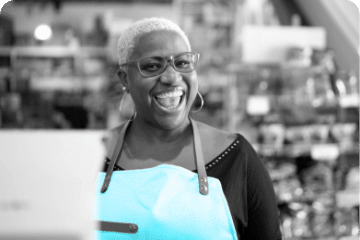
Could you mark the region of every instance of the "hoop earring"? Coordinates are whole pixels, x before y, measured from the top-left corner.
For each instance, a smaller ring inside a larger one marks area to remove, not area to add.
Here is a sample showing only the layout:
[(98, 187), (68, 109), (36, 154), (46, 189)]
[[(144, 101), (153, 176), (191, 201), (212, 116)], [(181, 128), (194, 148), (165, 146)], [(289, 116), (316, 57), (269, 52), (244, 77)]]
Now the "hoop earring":
[[(120, 101), (119, 110), (120, 114), (121, 113), (123, 102), (126, 95), (127, 94), (130, 92), (127, 90), (124, 89), (126, 88), (123, 88), (125, 91)], [(137, 114), (137, 112), (135, 108), (134, 107), (134, 112), (133, 116), (129, 119), (129, 121), (133, 121), (135, 118)]]
[(197, 94), (200, 98), (201, 102), (201, 104), (199, 108), (195, 110), (193, 110), (191, 111), (195, 113), (198, 112), (203, 108), (204, 102), (204, 101), (202, 96), (198, 91)]

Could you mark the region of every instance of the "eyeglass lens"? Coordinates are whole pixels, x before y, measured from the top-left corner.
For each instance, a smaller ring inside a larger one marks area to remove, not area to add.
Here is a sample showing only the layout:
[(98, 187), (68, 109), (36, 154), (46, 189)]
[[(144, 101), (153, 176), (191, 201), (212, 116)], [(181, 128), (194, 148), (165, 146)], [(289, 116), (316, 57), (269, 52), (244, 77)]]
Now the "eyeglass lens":
[[(143, 59), (139, 61), (139, 68), (141, 72), (144, 76), (155, 76), (162, 73), (163, 71), (167, 66), (167, 64), (168, 58), (162, 57), (149, 57)], [(190, 53), (183, 53), (185, 54), (181, 54), (174, 56), (172, 64), (177, 71), (185, 73), (190, 72), (194, 70), (196, 66), (197, 58), (196, 54)]]

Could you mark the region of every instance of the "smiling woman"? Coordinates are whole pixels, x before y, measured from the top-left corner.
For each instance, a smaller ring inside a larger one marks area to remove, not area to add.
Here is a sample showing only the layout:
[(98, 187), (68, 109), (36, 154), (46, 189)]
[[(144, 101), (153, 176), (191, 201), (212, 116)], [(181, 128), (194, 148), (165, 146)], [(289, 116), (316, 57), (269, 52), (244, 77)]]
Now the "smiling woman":
[[(136, 37), (135, 40), (137, 44), (132, 53), (129, 57), (129, 61), (119, 66), (127, 66), (126, 70), (120, 68), (119, 75), (120, 79), (124, 85), (129, 91), (134, 101), (138, 113), (137, 120), (134, 120), (134, 124), (145, 123), (147, 128), (152, 127), (157, 133), (159, 129), (173, 130), (169, 137), (173, 137), (183, 132), (187, 125), (189, 124), (188, 115), (198, 90), (197, 78), (195, 70), (197, 58), (195, 53), (188, 53), (190, 50), (189, 46), (182, 36), (176, 30), (156, 30)], [(190, 64), (186, 67), (181, 67), (182, 60), (187, 59)], [(154, 134), (150, 133), (150, 137)]]
[(127, 92), (131, 95), (135, 104), (136, 115), (126, 123), (112, 130), (104, 172), (98, 174), (96, 189), (97, 202), (96, 217), (101, 227), (95, 234), (102, 239), (243, 239), (281, 239), (275, 195), (268, 173), (250, 144), (239, 134), (224, 132), (189, 118), (189, 112), (194, 110), (193, 104), (196, 97), (199, 96), (196, 70), (199, 54), (192, 52), (188, 38), (178, 26), (169, 20), (157, 18), (150, 18), (135, 23), (119, 38), (118, 51), (120, 68), (118, 75)]

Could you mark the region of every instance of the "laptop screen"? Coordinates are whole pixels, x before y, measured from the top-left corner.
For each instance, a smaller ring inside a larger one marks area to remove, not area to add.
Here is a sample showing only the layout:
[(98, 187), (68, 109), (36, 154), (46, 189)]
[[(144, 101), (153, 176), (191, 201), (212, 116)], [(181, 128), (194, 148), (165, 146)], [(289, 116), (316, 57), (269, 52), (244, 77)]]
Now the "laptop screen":
[(30, 130), (28, 131), (0, 131), (0, 239), (75, 239), (90, 239), (96, 224), (93, 220), (94, 192), (96, 175), (101, 169), (105, 153), (105, 146), (103, 140), (104, 132), (87, 130), (81, 131), (46, 131)]

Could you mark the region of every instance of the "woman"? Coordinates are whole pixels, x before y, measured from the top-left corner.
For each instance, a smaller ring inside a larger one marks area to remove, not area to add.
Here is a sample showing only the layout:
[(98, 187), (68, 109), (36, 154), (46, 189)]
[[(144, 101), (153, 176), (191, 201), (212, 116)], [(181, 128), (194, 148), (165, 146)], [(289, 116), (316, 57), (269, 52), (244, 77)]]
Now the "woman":
[(118, 45), (118, 52), (120, 68), (118, 75), (127, 92), (131, 95), (136, 109), (133, 118), (125, 124), (113, 130), (113, 138), (104, 170), (98, 177), (97, 183), (98, 215), (97, 220), (101, 221), (101, 232), (97, 232), (100, 238), (141, 239), (247, 239), (257, 240), (282, 239), (279, 229), (278, 214), (272, 183), (266, 170), (250, 144), (239, 134), (230, 134), (189, 119), (189, 112), (193, 110), (194, 99), (199, 95), (197, 77), (195, 70), (199, 55), (191, 52), (190, 44), (184, 32), (175, 24), (165, 19), (153, 18), (138, 21), (121, 35)]

